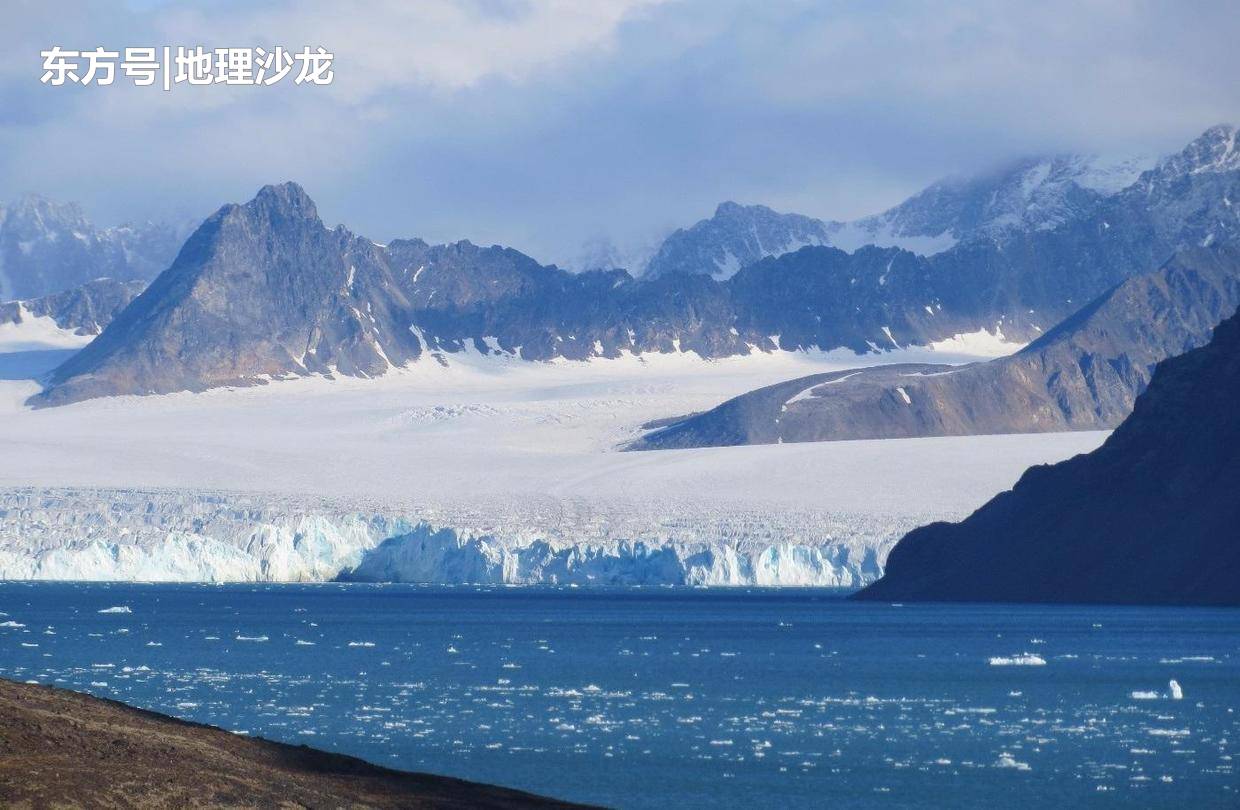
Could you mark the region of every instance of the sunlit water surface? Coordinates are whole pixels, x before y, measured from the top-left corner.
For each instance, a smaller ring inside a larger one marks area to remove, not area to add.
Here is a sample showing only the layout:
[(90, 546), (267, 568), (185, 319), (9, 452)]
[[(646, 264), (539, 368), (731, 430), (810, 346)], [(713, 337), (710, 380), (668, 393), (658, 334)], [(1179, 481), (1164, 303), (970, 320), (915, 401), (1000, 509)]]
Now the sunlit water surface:
[[(801, 591), (586, 590), (342, 585), (230, 586), (0, 583), (0, 676), (65, 686), (237, 731), (354, 754), (385, 765), (499, 783), (569, 799), (624, 807), (955, 806), (1067, 806), (1230, 807), (1240, 805), (1233, 754), (1240, 745), (1240, 614), (1238, 610), (853, 604), (832, 593)], [(1182, 699), (1172, 699), (1172, 679), (1181, 685)]]

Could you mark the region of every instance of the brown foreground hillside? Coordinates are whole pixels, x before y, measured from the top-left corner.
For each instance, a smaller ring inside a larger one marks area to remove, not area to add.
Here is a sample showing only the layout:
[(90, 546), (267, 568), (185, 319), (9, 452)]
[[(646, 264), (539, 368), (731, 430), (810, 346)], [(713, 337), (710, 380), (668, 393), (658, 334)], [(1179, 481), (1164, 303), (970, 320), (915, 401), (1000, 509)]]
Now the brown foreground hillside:
[(355, 758), (243, 736), (63, 689), (0, 680), (0, 806), (7, 808), (174, 808), (211, 807), (294, 808), (566, 808), (574, 805), (516, 791), (444, 777), (385, 769)]

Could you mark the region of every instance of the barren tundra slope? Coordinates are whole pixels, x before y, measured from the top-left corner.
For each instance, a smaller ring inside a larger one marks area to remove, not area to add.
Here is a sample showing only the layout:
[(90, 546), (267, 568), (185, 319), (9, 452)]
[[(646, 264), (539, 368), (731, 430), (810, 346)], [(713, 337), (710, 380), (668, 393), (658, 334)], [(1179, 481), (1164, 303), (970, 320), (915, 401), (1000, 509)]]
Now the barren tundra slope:
[(12, 808), (126, 807), (131, 808), (193, 807), (508, 808), (564, 808), (580, 806), (502, 788), (444, 777), (386, 769), (351, 757), (248, 737), (60, 689), (0, 680), (0, 805)]

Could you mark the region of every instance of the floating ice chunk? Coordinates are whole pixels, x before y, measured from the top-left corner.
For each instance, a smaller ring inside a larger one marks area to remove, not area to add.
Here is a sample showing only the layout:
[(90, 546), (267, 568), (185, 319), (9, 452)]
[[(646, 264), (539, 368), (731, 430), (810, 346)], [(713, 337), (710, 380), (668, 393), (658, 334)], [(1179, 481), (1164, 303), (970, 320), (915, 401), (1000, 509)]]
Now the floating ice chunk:
[(1030, 767), (1027, 763), (1021, 762), (1015, 759), (1013, 755), (1007, 752), (1000, 753), (1000, 755), (994, 767), (1013, 769), (1024, 771), (1029, 771)]
[(1037, 654), (1025, 653), (1008, 657), (1002, 656), (997, 656), (989, 658), (989, 665), (994, 666), (1043, 666), (1047, 663), (1045, 659)]
[(315, 646), (315, 642), (307, 641), (299, 639), (295, 641), (296, 646)]
[(247, 636), (237, 635), (234, 639), (238, 641), (255, 642), (265, 642), (269, 640), (268, 636), (264, 635), (260, 636)]
[(1160, 697), (1159, 693), (1155, 691), (1145, 691), (1137, 690), (1131, 692), (1130, 695), (1131, 699), (1136, 700), (1154, 700)]
[(113, 606), (97, 611), (100, 614), (131, 614), (132, 610), (127, 606)]
[(347, 647), (365, 647), (367, 648), (376, 646), (373, 642), (365, 641), (349, 641)]
[(11, 628), (21, 628), (25, 627), (25, 624), (17, 622), (13, 620), (8, 620), (0, 623), (0, 627)]
[(1181, 687), (1177, 680), (1173, 679), (1169, 681), (1170, 697), (1174, 700), (1179, 700), (1183, 699), (1183, 692)]

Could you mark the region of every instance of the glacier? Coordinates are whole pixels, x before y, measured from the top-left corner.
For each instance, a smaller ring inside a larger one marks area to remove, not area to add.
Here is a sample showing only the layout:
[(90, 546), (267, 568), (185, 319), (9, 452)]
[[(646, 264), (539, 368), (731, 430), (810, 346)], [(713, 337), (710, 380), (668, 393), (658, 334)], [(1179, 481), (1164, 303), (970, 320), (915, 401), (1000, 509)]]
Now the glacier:
[(504, 516), (502, 530), (471, 509), (384, 510), (375, 505), (242, 493), (26, 488), (0, 491), (0, 580), (63, 580), (245, 582), (310, 582), (335, 580), (440, 584), (497, 584), (859, 587), (879, 576), (886, 554), (901, 534), (926, 518), (910, 515), (886, 519), (857, 515), (782, 511), (776, 514), (735, 512), (680, 518), (660, 509), (613, 508), (611, 515), (594, 504), (565, 521), (560, 504), (527, 501)]
[(534, 363), (464, 351), (447, 364), (418, 363), (376, 379), (302, 379), (234, 390), (99, 399), (55, 409), (33, 410), (22, 403), (39, 388), (36, 378), (64, 358), (58, 334), (31, 334), (25, 322), (13, 339), (34, 340), (43, 351), (0, 352), (0, 579), (245, 582), (390, 581), (446, 584), (695, 585), (858, 587), (878, 577), (889, 549), (903, 533), (926, 522), (961, 518), (1011, 483), (1030, 465), (1058, 460), (1098, 446), (1104, 434), (1041, 434), (700, 449), (643, 454), (619, 452), (650, 420), (701, 410), (756, 387), (817, 372), (920, 358), (961, 363), (1013, 348), (997, 335), (964, 336), (949, 345), (860, 356), (850, 353), (782, 352), (708, 361), (691, 354), (665, 354), (583, 362)]

